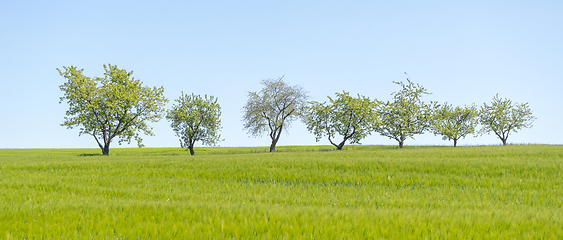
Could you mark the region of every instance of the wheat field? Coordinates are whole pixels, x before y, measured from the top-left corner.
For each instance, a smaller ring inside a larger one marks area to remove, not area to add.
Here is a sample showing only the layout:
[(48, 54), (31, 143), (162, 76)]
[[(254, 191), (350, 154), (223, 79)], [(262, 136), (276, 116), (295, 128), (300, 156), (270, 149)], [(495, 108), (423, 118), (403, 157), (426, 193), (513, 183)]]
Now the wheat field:
[(266, 147), (244, 148), (197, 148), (195, 157), (180, 148), (111, 149), (110, 156), (101, 156), (99, 149), (0, 149), (0, 238), (5, 239), (426, 239), (563, 239), (563, 146), (549, 145), (514, 145), (509, 146), (449, 147), (432, 146), (397, 148), (393, 146), (349, 146), (339, 152), (328, 146), (278, 147), (277, 153), (268, 153)]

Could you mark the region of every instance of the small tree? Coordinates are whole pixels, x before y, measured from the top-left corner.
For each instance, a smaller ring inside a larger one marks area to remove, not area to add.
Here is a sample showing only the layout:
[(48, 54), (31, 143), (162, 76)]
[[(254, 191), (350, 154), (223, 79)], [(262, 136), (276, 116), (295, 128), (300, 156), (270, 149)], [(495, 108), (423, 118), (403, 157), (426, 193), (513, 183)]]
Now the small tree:
[(191, 155), (194, 155), (194, 145), (196, 141), (200, 141), (204, 144), (209, 146), (215, 144), (220, 141), (220, 136), (219, 132), (221, 128), (221, 124), (220, 117), (221, 113), (220, 106), (217, 102), (217, 98), (205, 95), (204, 99), (198, 95), (188, 95), (183, 93), (176, 101), (178, 103), (169, 110), (166, 118), (171, 122), (171, 126), (180, 140), (181, 147), (189, 149)]
[(404, 146), (404, 141), (408, 138), (414, 138), (415, 135), (423, 133), (429, 129), (432, 118), (431, 112), (434, 107), (435, 103), (426, 104), (420, 99), (424, 94), (430, 94), (425, 88), (418, 84), (413, 83), (407, 77), (407, 83), (399, 82), (394, 82), (402, 87), (401, 91), (393, 93), (394, 102), (380, 102), (377, 108), (377, 114), (380, 120), (379, 124), (375, 127), (375, 131), (386, 137), (396, 140), (399, 144), (400, 149)]
[(442, 135), (444, 140), (453, 140), (454, 146), (455, 148), (457, 146), (457, 142), (460, 138), (464, 138), (468, 135), (474, 133), (477, 122), (477, 118), (478, 112), (475, 106), (455, 107), (446, 103), (438, 108), (434, 116), (434, 120), (432, 123), (432, 130), (435, 135)]
[[(317, 143), (323, 136), (328, 136), (328, 141), (340, 151), (348, 140), (352, 144), (357, 143), (370, 134), (377, 122), (374, 106), (375, 102), (365, 97), (360, 95), (356, 98), (350, 96), (346, 91), (342, 93), (336, 93), (336, 99), (329, 97), (330, 104), (315, 102), (316, 101), (309, 102), (308, 113), (303, 119), (309, 131), (315, 134)], [(342, 136), (342, 141), (338, 144), (332, 141), (336, 134)]]
[(271, 139), (270, 152), (275, 152), (275, 147), (280, 137), (282, 130), (289, 126), (292, 121), (302, 116), (303, 111), (306, 106), (306, 102), (307, 96), (305, 91), (301, 87), (295, 86), (290, 86), (284, 83), (283, 76), (277, 79), (270, 79), (262, 80), (261, 83), (264, 87), (260, 92), (248, 92), (248, 100), (246, 104), (243, 108), (243, 115), (244, 127), (251, 134), (256, 137), (268, 132)]
[(61, 125), (69, 128), (80, 127), (79, 135), (88, 134), (93, 136), (101, 149), (103, 155), (109, 155), (110, 144), (114, 138), (119, 138), (118, 144), (125, 142), (130, 143), (133, 137), (141, 148), (143, 144), (138, 132), (142, 132), (147, 135), (153, 135), (152, 128), (147, 125), (147, 121), (156, 122), (163, 116), (164, 106), (167, 101), (163, 93), (163, 87), (157, 88), (143, 87), (141, 81), (132, 77), (133, 72), (128, 72), (124, 69), (119, 69), (113, 64), (104, 65), (105, 72), (103, 78), (97, 77), (91, 78), (83, 75), (83, 69), (78, 70), (75, 66), (63, 67), (64, 71), (57, 68), (59, 74), (68, 81), (59, 87), (64, 92), (64, 96), (60, 98), (60, 103), (66, 100), (70, 107), (66, 112), (65, 122)]
[(514, 132), (515, 133), (523, 128), (529, 128), (533, 126), (532, 124), (536, 117), (534, 117), (528, 103), (520, 104), (515, 103), (513, 104), (511, 100), (499, 98), (497, 93), (493, 98), (491, 105), (484, 103), (479, 112), (479, 123), (483, 126), (479, 133), (482, 135), (486, 133), (494, 132), (505, 146), (510, 133)]

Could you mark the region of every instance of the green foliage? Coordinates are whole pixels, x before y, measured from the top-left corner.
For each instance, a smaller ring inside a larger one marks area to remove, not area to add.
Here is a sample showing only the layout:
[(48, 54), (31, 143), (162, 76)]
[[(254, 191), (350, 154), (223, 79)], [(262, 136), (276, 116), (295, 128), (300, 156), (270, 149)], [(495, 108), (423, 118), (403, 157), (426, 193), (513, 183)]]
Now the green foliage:
[(475, 106), (455, 107), (447, 103), (437, 108), (434, 117), (431, 127), (435, 135), (442, 135), (444, 140), (454, 140), (454, 146), (457, 146), (457, 141), (461, 138), (465, 138), (466, 136), (475, 132), (475, 128), (477, 124), (477, 120), (478, 112)]
[[(347, 91), (342, 93), (336, 93), (336, 99), (329, 97), (330, 103), (309, 102), (308, 113), (303, 119), (309, 131), (315, 134), (317, 143), (323, 136), (327, 136), (330, 143), (340, 151), (348, 139), (351, 144), (358, 143), (364, 138), (369, 135), (377, 122), (376, 114), (374, 110), (375, 106), (375, 102), (366, 97), (360, 95), (356, 98), (350, 96)], [(338, 144), (333, 142), (336, 134), (342, 136), (342, 141)]]
[(528, 103), (519, 104), (515, 103), (513, 104), (511, 100), (499, 98), (497, 93), (493, 98), (491, 105), (484, 103), (479, 112), (479, 123), (483, 126), (480, 131), (481, 135), (487, 133), (494, 132), (505, 145), (507, 144), (507, 139), (511, 133), (515, 133), (523, 128), (528, 128), (532, 127), (532, 123), (537, 118), (533, 116), (528, 104)]
[(432, 110), (436, 107), (436, 103), (432, 102), (428, 105), (421, 100), (422, 95), (430, 94), (423, 86), (414, 83), (407, 78), (407, 83), (399, 82), (394, 82), (402, 87), (401, 91), (393, 93), (393, 102), (382, 102), (378, 104), (377, 111), (380, 122), (375, 126), (375, 131), (386, 137), (396, 140), (402, 149), (404, 142), (407, 138), (414, 138), (415, 135), (422, 134), (430, 128), (432, 120)]
[(181, 147), (187, 147), (190, 151), (191, 155), (195, 155), (193, 148), (196, 141), (201, 141), (202, 144), (210, 146), (215, 144), (220, 141), (220, 136), (219, 132), (221, 128), (221, 119), (220, 121), (221, 110), (220, 106), (217, 102), (217, 98), (207, 95), (203, 98), (199, 95), (188, 95), (183, 93), (176, 101), (178, 104), (173, 106), (171, 110), (168, 111), (167, 118), (171, 122), (171, 126), (176, 133), (180, 140)]
[(300, 86), (290, 86), (284, 82), (283, 76), (277, 79), (267, 79), (260, 81), (264, 88), (259, 92), (248, 92), (248, 100), (246, 104), (243, 108), (243, 114), (244, 128), (248, 130), (248, 133), (254, 136), (260, 136), (264, 133), (268, 133), (272, 141), (270, 148), (271, 153), (275, 151), (275, 147), (283, 130), (290, 126), (291, 122), (301, 117), (306, 106), (307, 94)]
[(80, 135), (84, 134), (93, 135), (104, 155), (108, 155), (110, 143), (115, 138), (119, 138), (118, 143), (126, 142), (130, 143), (133, 137), (138, 143), (139, 147), (143, 146), (139, 132), (149, 135), (153, 135), (152, 128), (147, 125), (147, 121), (156, 122), (161, 118), (164, 111), (164, 106), (167, 101), (163, 93), (163, 87), (157, 88), (143, 87), (141, 81), (131, 77), (133, 72), (128, 72), (123, 69), (119, 69), (113, 64), (104, 65), (105, 72), (103, 78), (97, 77), (91, 78), (83, 75), (83, 69), (78, 70), (75, 66), (63, 67), (64, 71), (57, 69), (60, 75), (68, 81), (59, 87), (64, 92), (64, 96), (60, 98), (60, 103), (67, 101), (69, 108), (66, 113), (65, 121), (61, 125), (69, 128), (80, 127)]
[(315, 151), (319, 146), (291, 147), (291, 152), (267, 153), (249, 153), (256, 148), (204, 148), (190, 161), (185, 161), (186, 151), (179, 148), (115, 149), (110, 157), (92, 156), (94, 149), (0, 149), (0, 237), (8, 239), (47, 239), (51, 238), (88, 239), (371, 239), (563, 239), (563, 181), (563, 146), (534, 145), (530, 146), (482, 147), (405, 147), (402, 151), (386, 146), (362, 146), (346, 151)]

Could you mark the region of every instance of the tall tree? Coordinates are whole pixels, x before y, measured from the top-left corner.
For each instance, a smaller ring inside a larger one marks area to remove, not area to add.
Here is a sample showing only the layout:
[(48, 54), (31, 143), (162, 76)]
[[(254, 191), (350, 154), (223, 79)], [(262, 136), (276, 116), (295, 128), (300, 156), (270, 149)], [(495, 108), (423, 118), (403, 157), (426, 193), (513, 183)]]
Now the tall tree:
[(267, 132), (271, 139), (270, 152), (275, 152), (275, 148), (283, 129), (287, 128), (291, 122), (302, 116), (304, 110), (306, 106), (307, 96), (306, 92), (300, 86), (290, 86), (284, 82), (283, 76), (277, 79), (266, 79), (261, 81), (263, 88), (260, 92), (248, 92), (248, 100), (246, 104), (243, 108), (243, 114), (244, 128), (248, 130), (248, 133), (256, 137), (261, 135)]
[[(316, 135), (316, 141), (318, 141), (324, 136), (328, 136), (328, 141), (340, 151), (348, 140), (352, 144), (357, 143), (370, 134), (377, 122), (375, 110), (375, 102), (366, 97), (359, 95), (357, 98), (351, 97), (347, 91), (342, 93), (336, 93), (335, 99), (328, 96), (330, 103), (309, 102), (308, 113), (303, 119), (309, 131)], [(342, 137), (342, 141), (336, 144), (333, 140), (337, 134)]]
[(60, 103), (65, 101), (69, 104), (69, 108), (66, 112), (65, 120), (61, 125), (71, 129), (75, 127), (80, 127), (79, 135), (86, 134), (93, 136), (101, 149), (103, 155), (109, 155), (110, 143), (117, 137), (119, 145), (123, 142), (130, 143), (132, 138), (136, 140), (139, 147), (143, 146), (139, 132), (149, 135), (153, 135), (152, 128), (148, 126), (147, 122), (156, 122), (163, 116), (164, 106), (167, 101), (163, 93), (163, 87), (143, 87), (141, 81), (132, 77), (133, 72), (128, 72), (124, 69), (120, 69), (115, 65), (104, 65), (105, 72), (103, 77), (90, 78), (83, 75), (83, 69), (78, 69), (74, 66), (63, 67), (64, 71), (57, 68), (59, 74), (68, 81), (59, 87), (64, 92), (64, 96), (60, 98)]
[(528, 103), (519, 104), (515, 103), (513, 104), (511, 100), (499, 98), (497, 93), (493, 98), (493, 100), (491, 104), (484, 103), (479, 112), (479, 123), (483, 126), (479, 133), (482, 135), (486, 133), (494, 132), (505, 146), (507, 144), (507, 140), (510, 134), (514, 132), (515, 133), (523, 128), (529, 128), (533, 126), (532, 123), (536, 118), (529, 107)]
[(220, 120), (221, 110), (216, 98), (212, 96), (207, 96), (203, 97), (194, 94), (190, 95), (184, 94), (182, 91), (182, 95), (176, 100), (177, 104), (173, 106), (171, 110), (168, 111), (167, 118), (171, 122), (171, 126), (176, 133), (180, 140), (181, 147), (187, 147), (189, 150), (191, 155), (194, 155), (194, 145), (196, 141), (200, 141), (206, 145), (213, 145), (220, 141), (220, 136), (219, 132), (221, 128), (221, 122)]
[(451, 104), (445, 104), (436, 109), (433, 122), (431, 127), (434, 134), (443, 136), (443, 140), (453, 140), (454, 146), (456, 148), (459, 138), (465, 138), (466, 136), (475, 132), (475, 128), (477, 124), (477, 117), (478, 113), (477, 109), (474, 105), (462, 107), (458, 106), (454, 108)]
[(423, 86), (414, 83), (407, 78), (407, 83), (399, 82), (393, 82), (402, 88), (400, 91), (392, 93), (393, 97), (393, 102), (380, 102), (377, 108), (377, 112), (380, 122), (375, 126), (375, 131), (386, 137), (396, 140), (399, 144), (400, 149), (404, 146), (404, 141), (408, 138), (414, 138), (415, 135), (423, 133), (429, 129), (432, 118), (432, 110), (437, 103), (426, 104), (421, 100), (421, 96), (430, 94)]

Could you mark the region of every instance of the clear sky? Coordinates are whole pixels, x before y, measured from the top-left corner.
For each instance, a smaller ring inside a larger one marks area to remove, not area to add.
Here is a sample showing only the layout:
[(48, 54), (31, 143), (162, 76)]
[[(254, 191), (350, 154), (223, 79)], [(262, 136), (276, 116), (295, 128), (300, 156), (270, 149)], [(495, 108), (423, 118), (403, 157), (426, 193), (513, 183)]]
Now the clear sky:
[[(287, 83), (304, 87), (309, 93), (311, 100), (325, 101), (327, 96), (343, 90), (381, 100), (390, 100), (392, 92), (400, 89), (391, 81), (405, 81), (407, 71), (411, 80), (426, 87), (433, 94), (425, 97), (425, 101), (449, 102), (455, 105), (489, 102), (496, 93), (517, 103), (528, 102), (537, 119), (533, 128), (523, 130), (510, 136), (508, 143), (530, 143), (563, 144), (561, 122), (563, 118), (563, 75), (560, 71), (563, 66), (563, 1), (405, 1), (301, 1), (36, 1), (3, 1), (0, 7), (0, 148), (98, 148), (92, 136), (78, 136), (78, 130), (60, 127), (69, 105), (58, 103), (62, 93), (58, 87), (65, 82), (55, 69), (73, 65), (84, 69), (87, 76), (103, 76), (103, 64), (110, 63), (135, 72), (133, 76), (149, 86), (163, 86), (171, 104), (182, 92), (217, 96), (222, 108), (222, 146), (269, 146), (269, 137), (252, 138), (243, 129), (241, 109), (247, 98), (247, 92), (261, 90), (260, 80), (284, 75)], [(156, 136), (144, 137), (146, 147), (179, 147), (179, 141), (164, 118), (153, 125)], [(301, 122), (295, 122), (286, 134), (282, 134), (279, 145), (303, 145), (328, 144), (326, 138), (317, 143)], [(452, 145), (431, 133), (406, 140), (405, 145)], [(459, 145), (501, 144), (494, 135), (475, 137), (460, 140)], [(362, 144), (397, 144), (393, 141), (375, 134), (363, 140)], [(121, 147), (137, 147), (134, 143)]]

